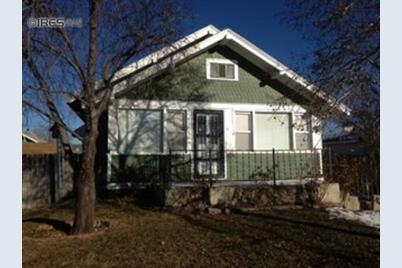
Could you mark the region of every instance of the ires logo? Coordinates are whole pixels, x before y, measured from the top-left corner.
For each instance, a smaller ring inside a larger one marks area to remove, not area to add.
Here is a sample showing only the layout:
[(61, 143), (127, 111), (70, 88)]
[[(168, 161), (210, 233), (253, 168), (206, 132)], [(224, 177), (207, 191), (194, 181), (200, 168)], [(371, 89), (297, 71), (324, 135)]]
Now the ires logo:
[(82, 18), (66, 18), (62, 11), (58, 9), (54, 6), (50, 0), (23, 0), (23, 18), (26, 19), (27, 26), (30, 28), (54, 28), (77, 27), (82, 27)]
[(63, 18), (44, 18), (46, 17), (38, 18), (34, 18), (32, 17), (28, 19), (28, 27), (31, 28), (64, 28), (65, 26), (65, 19)]
[(60, 17), (56, 18), (50, 17), (42, 17), (38, 18), (34, 17), (29, 17), (27, 23), (29, 28), (55, 28), (74, 27), (78, 27), (78, 28), (82, 27), (82, 19), (80, 18), (64, 18)]

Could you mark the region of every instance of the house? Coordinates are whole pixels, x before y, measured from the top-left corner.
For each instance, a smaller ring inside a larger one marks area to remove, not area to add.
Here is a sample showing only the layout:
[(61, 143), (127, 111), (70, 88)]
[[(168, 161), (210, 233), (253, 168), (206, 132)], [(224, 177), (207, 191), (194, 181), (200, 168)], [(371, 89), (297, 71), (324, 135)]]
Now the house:
[(37, 136), (31, 132), (27, 131), (22, 131), (22, 143), (46, 143), (47, 141)]
[(57, 196), (61, 191), (58, 183), (58, 179), (61, 175), (60, 173), (59, 156), (56, 144), (45, 140), (28, 131), (23, 131), (22, 134), (22, 208), (31, 208), (46, 205), (55, 202)]
[(364, 143), (361, 137), (358, 133), (345, 131), (336, 136), (332, 137), (325, 138), (323, 141), (323, 148), (327, 148), (337, 155), (352, 155), (350, 156), (368, 155), (371, 147), (365, 143)]
[(56, 144), (55, 144), (44, 139), (28, 131), (23, 131), (22, 134), (22, 154), (25, 155), (30, 155), (45, 154), (52, 155), (56, 154), (57, 151)]
[[(174, 185), (181, 185), (202, 181), (221, 183), (233, 182), (264, 181), (277, 183), (298, 182), (308, 178), (322, 178), (320, 119), (314, 115), (314, 107), (327, 105), (337, 112), (348, 112), (348, 108), (334, 101), (287, 67), (230, 29), (219, 30), (213, 26), (208, 26), (120, 70), (114, 83), (113, 103), (101, 119), (99, 130), (97, 163), (100, 164), (99, 174), (105, 174), (105, 183), (108, 188), (120, 188), (147, 179), (159, 181), (163, 179)], [(73, 100), (68, 104), (79, 114), (81, 106), (77, 100)], [(98, 94), (102, 92), (101, 85)]]

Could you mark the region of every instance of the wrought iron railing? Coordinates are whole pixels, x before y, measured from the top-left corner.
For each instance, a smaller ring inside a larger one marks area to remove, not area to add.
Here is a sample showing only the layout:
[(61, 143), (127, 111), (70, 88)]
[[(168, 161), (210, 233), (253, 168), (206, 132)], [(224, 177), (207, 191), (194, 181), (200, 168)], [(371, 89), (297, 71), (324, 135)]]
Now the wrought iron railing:
[(256, 150), (252, 151), (230, 150), (171, 150), (168, 154), (154, 155), (117, 156), (112, 166), (112, 179), (115, 182), (130, 182), (134, 183), (149, 182), (169, 184), (170, 183), (204, 182), (229, 181), (270, 181), (274, 184), (280, 181), (293, 180), (322, 177), (322, 171), (321, 150)]

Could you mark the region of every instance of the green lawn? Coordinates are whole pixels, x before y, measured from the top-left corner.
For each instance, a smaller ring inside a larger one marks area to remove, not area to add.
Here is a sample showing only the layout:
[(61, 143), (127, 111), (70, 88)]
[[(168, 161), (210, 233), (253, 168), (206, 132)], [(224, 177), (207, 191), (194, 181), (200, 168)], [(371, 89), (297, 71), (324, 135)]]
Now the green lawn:
[[(149, 209), (141, 209), (126, 201), (108, 201), (97, 205), (97, 218), (108, 220), (111, 225), (106, 229), (93, 235), (78, 237), (66, 236), (61, 230), (69, 229), (67, 223), (72, 221), (73, 213), (71, 204), (60, 205), (54, 209), (23, 210), (23, 267), (234, 267), (379, 267), (379, 235), (376, 230), (350, 222), (329, 220), (327, 214), (321, 210), (305, 209), (283, 210), (223, 215), (206, 215), (178, 214)], [(47, 224), (37, 222), (46, 222), (56, 226), (57, 230), (47, 228)]]

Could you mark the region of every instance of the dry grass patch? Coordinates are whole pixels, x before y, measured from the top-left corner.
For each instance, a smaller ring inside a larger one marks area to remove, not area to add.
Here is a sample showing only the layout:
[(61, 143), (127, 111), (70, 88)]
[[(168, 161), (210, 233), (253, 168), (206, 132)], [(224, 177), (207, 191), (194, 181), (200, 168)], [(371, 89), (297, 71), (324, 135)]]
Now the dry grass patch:
[[(29, 238), (38, 227), (38, 223), (27, 221), (23, 222), (23, 267), (231, 267), (235, 266), (244, 267), (377, 267), (379, 263), (379, 236), (376, 230), (344, 221), (332, 221), (324, 211), (307, 209), (272, 211), (253, 213), (221, 215), (206, 215), (178, 214), (149, 209), (141, 209), (128, 202), (111, 201), (97, 204), (97, 218), (110, 221), (110, 227), (97, 234), (83, 238), (67, 236), (63, 231), (58, 236)], [(23, 219), (36, 218), (46, 218), (64, 222), (71, 222), (73, 215), (72, 206), (68, 203), (53, 209), (23, 211)], [(58, 232), (52, 229), (48, 232)]]

